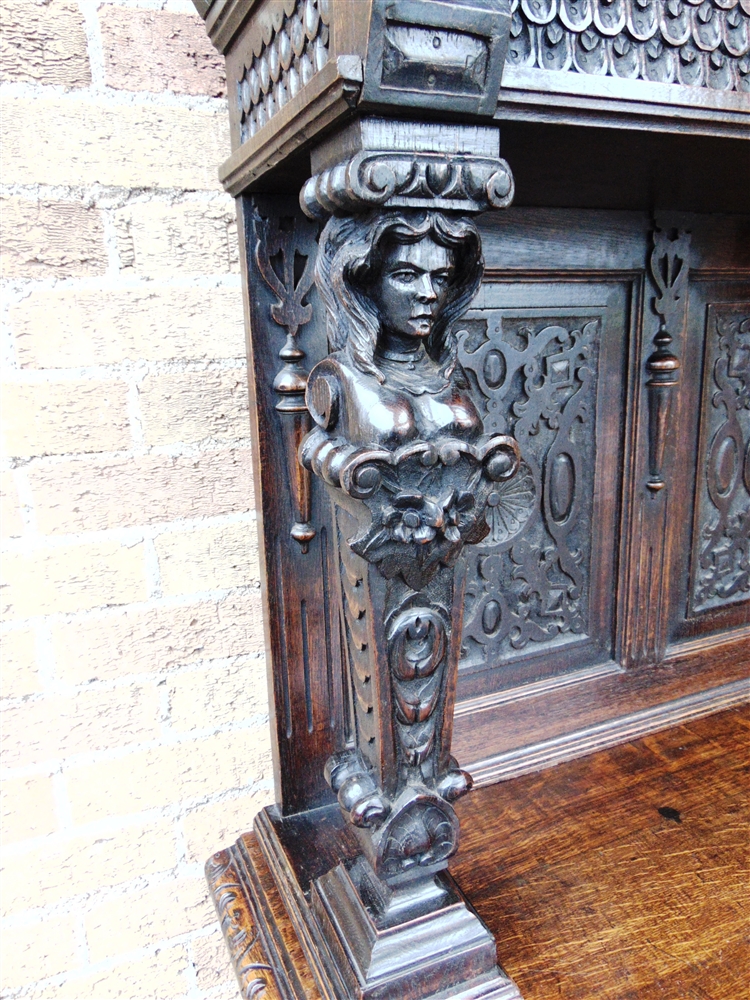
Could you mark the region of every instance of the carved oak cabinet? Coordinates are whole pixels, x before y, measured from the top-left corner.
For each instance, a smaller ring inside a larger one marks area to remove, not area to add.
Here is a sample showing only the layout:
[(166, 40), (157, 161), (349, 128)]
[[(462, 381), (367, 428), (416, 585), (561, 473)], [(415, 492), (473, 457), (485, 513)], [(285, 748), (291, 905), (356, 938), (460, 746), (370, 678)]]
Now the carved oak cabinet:
[[(750, 2), (726, 0), (196, 0), (210, 36), (226, 57), (233, 152), (219, 173), (237, 202), (242, 255), (278, 804), (255, 817), (254, 831), (208, 860), (207, 875), (244, 996), (370, 1000), (519, 998), (519, 990), (498, 964), (495, 940), (447, 869), (460, 841), (455, 802), (473, 787), (507, 779), (734, 705), (747, 696), (750, 630)], [(501, 839), (503, 816), (487, 817)]]

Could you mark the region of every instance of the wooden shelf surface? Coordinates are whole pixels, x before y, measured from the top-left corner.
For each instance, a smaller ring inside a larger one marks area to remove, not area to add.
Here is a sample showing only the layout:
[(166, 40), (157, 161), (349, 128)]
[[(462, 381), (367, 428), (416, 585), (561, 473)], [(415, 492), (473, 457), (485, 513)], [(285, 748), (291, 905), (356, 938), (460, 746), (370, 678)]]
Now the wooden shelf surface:
[(745, 706), (706, 717), (554, 768), (481, 789), (458, 805), (462, 828), (461, 849), (451, 871), (495, 935), (500, 960), (527, 1000), (735, 1000), (748, 996), (750, 977), (750, 879), (748, 870), (750, 822), (748, 770), (750, 763), (750, 711)]

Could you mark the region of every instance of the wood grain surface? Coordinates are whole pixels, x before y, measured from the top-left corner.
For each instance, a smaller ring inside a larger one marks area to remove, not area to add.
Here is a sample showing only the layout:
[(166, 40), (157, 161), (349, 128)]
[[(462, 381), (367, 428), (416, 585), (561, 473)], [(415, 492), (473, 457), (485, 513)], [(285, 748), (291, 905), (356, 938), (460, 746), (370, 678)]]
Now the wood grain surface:
[(750, 820), (747, 776), (750, 745), (750, 709), (742, 706), (538, 773), (481, 789), (458, 805), (462, 828), (461, 849), (450, 870), (498, 940), (498, 958), (528, 1000), (740, 1000), (748, 995), (750, 956), (748, 908)]

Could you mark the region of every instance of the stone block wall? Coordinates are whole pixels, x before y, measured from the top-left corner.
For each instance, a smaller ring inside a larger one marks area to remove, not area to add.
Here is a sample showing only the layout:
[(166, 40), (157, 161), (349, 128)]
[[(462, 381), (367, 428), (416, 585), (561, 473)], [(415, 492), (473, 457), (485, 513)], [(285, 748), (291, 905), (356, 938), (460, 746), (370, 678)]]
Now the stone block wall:
[(222, 61), (209, 44), (202, 22), (187, 0), (0, 0), (0, 36), (2, 285), (2, 708), (2, 997), (59, 1000), (228, 1000), (239, 995), (201, 874), (205, 858), (249, 827), (256, 810), (273, 799), (245, 371), (240, 282), (233, 203), (217, 183), (217, 167), (229, 150)]

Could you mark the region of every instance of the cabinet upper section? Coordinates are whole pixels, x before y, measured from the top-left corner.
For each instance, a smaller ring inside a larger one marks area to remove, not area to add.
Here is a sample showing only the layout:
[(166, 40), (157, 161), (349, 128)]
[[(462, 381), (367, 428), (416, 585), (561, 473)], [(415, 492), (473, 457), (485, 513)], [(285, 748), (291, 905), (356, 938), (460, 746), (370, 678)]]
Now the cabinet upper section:
[(235, 194), (253, 184), (265, 172), (316, 141), (331, 125), (357, 112), (397, 115), (417, 108), (420, 117), (550, 121), (726, 135), (750, 134), (750, 0), (454, 0), (450, 4), (437, 0), (195, 0), (213, 43), (226, 55), (233, 153), (221, 171), (225, 185)]

